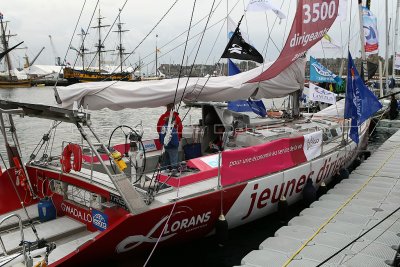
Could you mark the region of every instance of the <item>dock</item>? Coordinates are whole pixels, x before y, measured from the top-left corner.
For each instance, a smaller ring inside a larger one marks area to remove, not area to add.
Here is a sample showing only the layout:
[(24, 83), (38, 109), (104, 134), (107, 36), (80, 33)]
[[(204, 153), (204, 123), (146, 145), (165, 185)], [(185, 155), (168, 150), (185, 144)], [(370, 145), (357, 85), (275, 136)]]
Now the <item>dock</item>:
[(241, 267), (292, 266), (386, 266), (391, 267), (400, 243), (400, 132), (399, 130), (388, 139), (366, 160), (350, 174), (349, 178), (342, 181), (295, 217), (277, 231), (273, 237), (269, 237), (261, 243), (258, 250), (253, 250), (242, 259)]

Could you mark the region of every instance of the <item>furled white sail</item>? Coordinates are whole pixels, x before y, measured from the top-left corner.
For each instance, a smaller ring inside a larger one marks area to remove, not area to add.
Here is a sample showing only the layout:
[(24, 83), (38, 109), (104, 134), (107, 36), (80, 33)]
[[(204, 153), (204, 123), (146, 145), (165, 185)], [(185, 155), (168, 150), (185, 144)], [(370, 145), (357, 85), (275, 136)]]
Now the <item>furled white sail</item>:
[(161, 80), (136, 82), (118, 82), (114, 81), (106, 82), (80, 83), (65, 87), (60, 87), (56, 89), (62, 102), (61, 106), (65, 108), (72, 108), (74, 101), (76, 101), (85, 108), (87, 107), (92, 110), (107, 108), (114, 110), (119, 110), (127, 108), (160, 107), (174, 101), (174, 96), (176, 91), (176, 101), (179, 101), (184, 93), (183, 101), (229, 101), (233, 100), (246, 99), (250, 96), (255, 99), (283, 97), (295, 91), (303, 88), (305, 73), (305, 58), (300, 58), (274, 78), (262, 82), (246, 83), (250, 80), (256, 77), (270, 66), (273, 63), (268, 63), (246, 72), (241, 73), (234, 76), (229, 76), (205, 78), (190, 78), (185, 90), (185, 86), (188, 78), (181, 78), (178, 86), (178, 78)]

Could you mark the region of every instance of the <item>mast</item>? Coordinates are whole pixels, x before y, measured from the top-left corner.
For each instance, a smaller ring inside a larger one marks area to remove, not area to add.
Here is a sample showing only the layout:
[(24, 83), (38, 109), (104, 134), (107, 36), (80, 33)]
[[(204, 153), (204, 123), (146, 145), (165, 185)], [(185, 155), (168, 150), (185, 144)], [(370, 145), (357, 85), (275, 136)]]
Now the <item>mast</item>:
[(82, 70), (86, 69), (84, 68), (85, 60), (85, 52), (87, 49), (85, 47), (84, 42), (85, 38), (88, 33), (86, 32), (82, 29), (81, 28), (81, 33), (77, 35), (81, 36), (82, 41), (81, 46), (78, 52), (81, 57), (82, 63)]
[(394, 53), (393, 53), (392, 76), (394, 80), (395, 78), (395, 64), (397, 49), (398, 34), (399, 28), (400, 4), (400, 0), (397, 0), (396, 16), (395, 23), (395, 27), (394, 44), (394, 49), (393, 47)]
[(363, 15), (362, 0), (360, 0), (358, 1), (359, 13), (359, 20), (360, 34), (361, 48), (361, 52), (362, 62), (361, 67), (363, 71), (362, 71), (364, 74), (362, 78), (363, 78), (364, 81), (368, 80), (365, 78), (368, 77), (368, 70), (366, 57), (365, 46), (365, 39), (363, 25)]
[(385, 45), (386, 45), (385, 52), (385, 73), (386, 83), (385, 87), (387, 91), (388, 89), (388, 79), (389, 75), (388, 73), (388, 69), (389, 61), (388, 63), (389, 47), (389, 42), (388, 23), (388, 0), (385, 0), (385, 30), (386, 34)]
[[(1, 13), (0, 17), (1, 31), (1, 40), (3, 47), (4, 51), (6, 51), (10, 48), (8, 46), (8, 42), (7, 38), (8, 38), (11, 36), (16, 36), (14, 35), (6, 35), (3, 20), (3, 16)], [(12, 67), (10, 59), (8, 52), (5, 56), (5, 63), (6, 63), (9, 77), (10, 81), (12, 78), (11, 71)]]
[(104, 52), (108, 52), (103, 48), (105, 47), (102, 42), (101, 37), (101, 28), (108, 27), (111, 25), (102, 25), (102, 19), (104, 19), (104, 17), (101, 17), (100, 11), (100, 7), (99, 10), (98, 25), (96, 26), (91, 27), (97, 29), (98, 29), (98, 36), (99, 34), (98, 44), (94, 46), (97, 47), (98, 59), (99, 68), (99, 72), (101, 72), (101, 54)]
[[(123, 70), (123, 66), (124, 58), (123, 56), (128, 53), (124, 53), (125, 49), (122, 44), (122, 33), (125, 32), (130, 31), (128, 30), (122, 30), (122, 25), (125, 23), (121, 23), (120, 17), (120, 13), (119, 12), (118, 19), (118, 25), (117, 23), (118, 30), (113, 32), (117, 32), (118, 34), (119, 42), (119, 46), (118, 44), (116, 51), (117, 49), (120, 61), (120, 71), (122, 74)], [(119, 9), (120, 12), (123, 10)]]
[(158, 67), (158, 49), (157, 45), (159, 44), (157, 44), (158, 38), (158, 34), (156, 34), (156, 43), (155, 58), (155, 77), (158, 77), (158, 69), (157, 71)]

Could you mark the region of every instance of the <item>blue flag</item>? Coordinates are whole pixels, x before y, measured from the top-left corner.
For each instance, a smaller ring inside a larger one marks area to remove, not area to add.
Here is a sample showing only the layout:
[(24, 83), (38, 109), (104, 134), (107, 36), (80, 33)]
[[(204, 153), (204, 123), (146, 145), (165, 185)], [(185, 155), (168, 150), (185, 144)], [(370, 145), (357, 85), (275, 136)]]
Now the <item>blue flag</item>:
[(247, 101), (253, 112), (262, 117), (265, 117), (267, 113), (263, 102), (261, 101), (263, 100), (253, 100), (249, 98)]
[(340, 86), (343, 82), (343, 81), (340, 77), (336, 75), (321, 64), (314, 58), (310, 56), (310, 81), (319, 82), (338, 83)]
[(376, 96), (366, 87), (357, 70), (355, 66), (352, 57), (349, 51), (348, 60), (347, 87), (345, 103), (345, 109), (344, 118), (351, 119), (350, 137), (354, 142), (359, 143), (358, 127), (371, 116), (375, 113), (382, 108), (382, 104), (378, 100)]
[(228, 76), (232, 76), (237, 74), (240, 73), (240, 69), (238, 68), (236, 64), (233, 63), (231, 59), (228, 59)]
[(267, 113), (264, 105), (262, 101), (263, 100), (253, 100), (249, 98), (248, 100), (244, 100), (230, 101), (228, 103), (228, 110), (239, 112), (253, 112), (262, 117), (265, 117)]

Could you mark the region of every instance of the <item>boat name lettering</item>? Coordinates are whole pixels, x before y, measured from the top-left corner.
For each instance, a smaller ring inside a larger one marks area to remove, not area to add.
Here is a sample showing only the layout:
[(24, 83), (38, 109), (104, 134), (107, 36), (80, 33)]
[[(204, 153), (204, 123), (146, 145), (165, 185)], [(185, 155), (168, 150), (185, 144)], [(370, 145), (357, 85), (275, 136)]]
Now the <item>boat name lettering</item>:
[(170, 224), (169, 224), (164, 233), (166, 235), (171, 234), (169, 233), (175, 232), (179, 230), (190, 228), (192, 228), (200, 224), (203, 224), (209, 221), (211, 215), (211, 211), (198, 215), (196, 215), (189, 218), (185, 218), (181, 220), (176, 221)]
[[(268, 205), (273, 204), (279, 201), (282, 195), (287, 198), (291, 196), (295, 193), (297, 194), (301, 192), (308, 178), (312, 178), (315, 173), (314, 171), (309, 172), (311, 173), (301, 175), (299, 178), (295, 178), (282, 183), (274, 185), (273, 188), (271, 187), (262, 188), (263, 184), (258, 182), (253, 184), (253, 188), (250, 197), (250, 205), (247, 212), (245, 216), (240, 219), (244, 220), (250, 216), (255, 208), (260, 209), (264, 208)], [(332, 176), (340, 170), (346, 163), (350, 161), (356, 151), (351, 151), (353, 152), (347, 154), (342, 154), (340, 158), (338, 153), (335, 159), (332, 159), (332, 157), (325, 159), (323, 164), (317, 174), (315, 181), (316, 184), (318, 184), (325, 179)]]
[(70, 206), (65, 203), (61, 203), (61, 207), (62, 211), (82, 221), (91, 223), (92, 221), (92, 217), (90, 213), (83, 212), (79, 210), (75, 207)]

